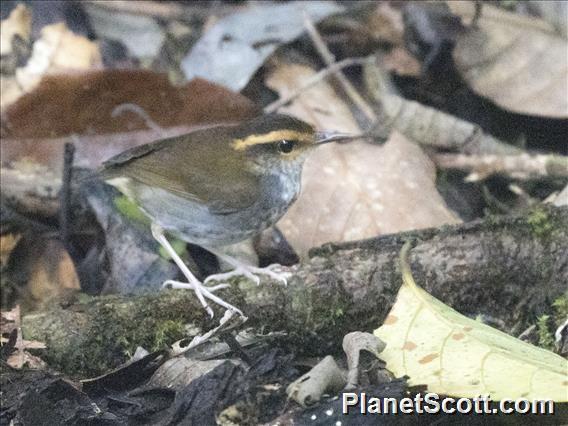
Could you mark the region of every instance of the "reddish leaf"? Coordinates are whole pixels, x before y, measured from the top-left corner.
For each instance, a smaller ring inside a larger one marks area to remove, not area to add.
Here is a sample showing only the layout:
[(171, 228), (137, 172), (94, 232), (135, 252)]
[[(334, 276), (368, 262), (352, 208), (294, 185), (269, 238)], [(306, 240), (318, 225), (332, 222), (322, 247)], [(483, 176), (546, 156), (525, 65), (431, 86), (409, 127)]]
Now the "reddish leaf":
[[(239, 121), (256, 116), (261, 111), (248, 98), (202, 79), (196, 79), (180, 87), (171, 84), (166, 75), (144, 70), (101, 70), (46, 76), (36, 90), (25, 95), (2, 113), (1, 167), (3, 186), (6, 195), (16, 200), (23, 210), (53, 214), (55, 207), (53, 202), (59, 190), (64, 146), (65, 142), (74, 141), (77, 149), (74, 165), (94, 169), (108, 158), (128, 148), (162, 138), (186, 133), (199, 127)], [(114, 116), (118, 105), (129, 104), (140, 110), (142, 114), (128, 110)]]
[(43, 78), (37, 89), (23, 96), (14, 104), (8, 107), (2, 119), (2, 137), (25, 139), (30, 138), (57, 138), (73, 134), (94, 135), (146, 129), (147, 125), (140, 116), (130, 111), (112, 118), (112, 113), (119, 104), (130, 103), (136, 105), (145, 111), (155, 123), (164, 128), (181, 125), (200, 125), (243, 120), (258, 112), (252, 102), (243, 96), (201, 79), (195, 79), (180, 87), (172, 86), (166, 75), (144, 70), (133, 70), (118, 69), (82, 72), (60, 75), (50, 75)]

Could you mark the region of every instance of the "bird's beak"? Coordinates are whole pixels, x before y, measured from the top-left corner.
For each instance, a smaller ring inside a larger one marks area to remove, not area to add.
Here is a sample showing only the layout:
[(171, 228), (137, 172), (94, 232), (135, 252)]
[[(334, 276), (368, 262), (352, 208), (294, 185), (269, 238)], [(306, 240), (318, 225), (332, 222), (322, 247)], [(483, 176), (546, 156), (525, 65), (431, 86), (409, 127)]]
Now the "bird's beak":
[(323, 132), (318, 131), (315, 135), (315, 144), (320, 145), (328, 143), (335, 142), (349, 141), (355, 139), (361, 138), (361, 135), (346, 133), (336, 132), (330, 131), (332, 132), (322, 131)]

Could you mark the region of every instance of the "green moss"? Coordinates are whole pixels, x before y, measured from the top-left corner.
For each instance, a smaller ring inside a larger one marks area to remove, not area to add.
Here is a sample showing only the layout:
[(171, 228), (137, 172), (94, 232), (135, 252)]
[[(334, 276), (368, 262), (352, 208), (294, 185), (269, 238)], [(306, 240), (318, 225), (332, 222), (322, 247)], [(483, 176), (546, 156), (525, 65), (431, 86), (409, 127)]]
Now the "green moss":
[(159, 324), (155, 332), (153, 345), (152, 345), (150, 350), (154, 351), (162, 349), (166, 346), (187, 336), (185, 334), (185, 325), (182, 321), (166, 320)]
[(568, 292), (554, 300), (552, 304), (554, 311), (554, 320), (557, 326), (560, 326), (568, 317)]
[(532, 232), (537, 238), (544, 239), (548, 239), (550, 236), (555, 226), (551, 223), (549, 215), (545, 208), (538, 206), (529, 213), (527, 217), (527, 222), (530, 227)]
[(549, 350), (554, 350), (554, 338), (553, 334), (550, 329), (550, 315), (541, 315), (537, 320), (536, 324), (539, 341), (539, 346)]
[[(195, 323), (196, 319), (188, 307), (188, 298), (194, 297), (192, 292), (173, 290), (167, 294), (143, 296), (145, 300), (141, 303), (129, 303), (115, 296), (100, 297), (85, 303), (85, 309), (93, 310), (93, 315), (98, 319), (91, 324), (79, 324), (77, 335), (64, 333), (67, 337), (63, 338), (57, 335), (57, 330), (45, 329), (45, 324), (40, 321), (42, 328), (31, 336), (46, 342), (49, 349), (44, 358), (51, 367), (72, 376), (83, 378), (97, 376), (127, 361), (139, 345), (150, 351), (162, 349), (176, 341), (188, 337), (184, 324)], [(67, 324), (69, 320), (65, 318), (65, 311), (62, 311), (61, 322), (54, 325), (57, 329), (63, 324)], [(71, 342), (67, 339), (77, 339)], [(81, 348), (78, 352), (75, 348)]]

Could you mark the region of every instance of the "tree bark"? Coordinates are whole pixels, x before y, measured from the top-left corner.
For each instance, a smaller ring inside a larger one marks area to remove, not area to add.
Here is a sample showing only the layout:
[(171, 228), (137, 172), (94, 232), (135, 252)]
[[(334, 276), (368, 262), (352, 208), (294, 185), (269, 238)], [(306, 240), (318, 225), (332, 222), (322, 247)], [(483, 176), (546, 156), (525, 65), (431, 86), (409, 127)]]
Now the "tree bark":
[[(325, 245), (311, 251), (309, 261), (291, 268), (293, 275), (287, 287), (274, 283), (265, 283), (257, 286), (243, 279), (234, 280), (231, 288), (218, 292), (224, 299), (242, 309), (249, 318), (247, 325), (263, 332), (286, 331), (286, 341), (304, 354), (324, 354), (339, 348), (344, 334), (356, 330), (370, 331), (380, 326), (395, 300), (401, 281), (398, 258), (402, 245), (410, 238), (415, 244), (409, 256), (415, 282), (433, 295), (462, 313), (471, 316), (482, 314), (496, 321), (506, 331), (517, 334), (549, 307), (552, 301), (565, 293), (568, 280), (568, 207), (539, 206), (522, 217), (489, 217), (482, 221), (384, 236), (362, 241)], [(188, 322), (204, 331), (214, 327), (192, 292), (179, 290), (133, 297), (121, 296), (98, 297), (66, 307), (57, 307), (47, 312), (25, 316), (23, 320), (24, 337), (45, 342), (48, 346), (43, 358), (53, 367), (80, 376), (97, 374), (120, 363), (139, 345), (155, 350), (184, 336)], [(216, 310), (216, 320), (223, 312)]]

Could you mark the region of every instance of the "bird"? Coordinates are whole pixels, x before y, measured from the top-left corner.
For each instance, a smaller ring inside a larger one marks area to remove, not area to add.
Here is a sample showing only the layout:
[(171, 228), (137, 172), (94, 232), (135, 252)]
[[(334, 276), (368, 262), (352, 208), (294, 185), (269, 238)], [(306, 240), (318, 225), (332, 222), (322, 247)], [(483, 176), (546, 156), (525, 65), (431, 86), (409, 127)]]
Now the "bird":
[[(186, 278), (187, 282), (168, 280), (163, 286), (193, 290), (205, 310), (213, 318), (213, 311), (208, 300), (243, 316), (242, 311), (214, 294), (217, 289), (228, 287), (226, 283), (213, 286), (206, 285), (211, 281), (222, 281), (236, 275), (244, 275), (258, 283), (258, 275), (266, 275), (285, 283), (285, 276), (275, 270), (274, 265), (263, 268), (248, 265), (223, 253), (222, 248), (254, 236), (277, 222), (299, 195), (301, 187), (301, 174), (305, 159), (316, 147), (329, 142), (349, 139), (351, 135), (334, 132), (317, 132), (313, 126), (297, 118), (282, 114), (273, 113), (259, 116), (238, 124), (222, 125), (194, 131), (190, 133), (156, 141), (129, 149), (104, 162), (98, 174), (104, 181), (116, 188), (139, 207), (150, 218), (152, 235), (167, 252)], [(203, 282), (199, 281), (171, 246), (165, 234), (200, 246), (225, 261), (234, 268), (231, 272), (211, 275)]]

